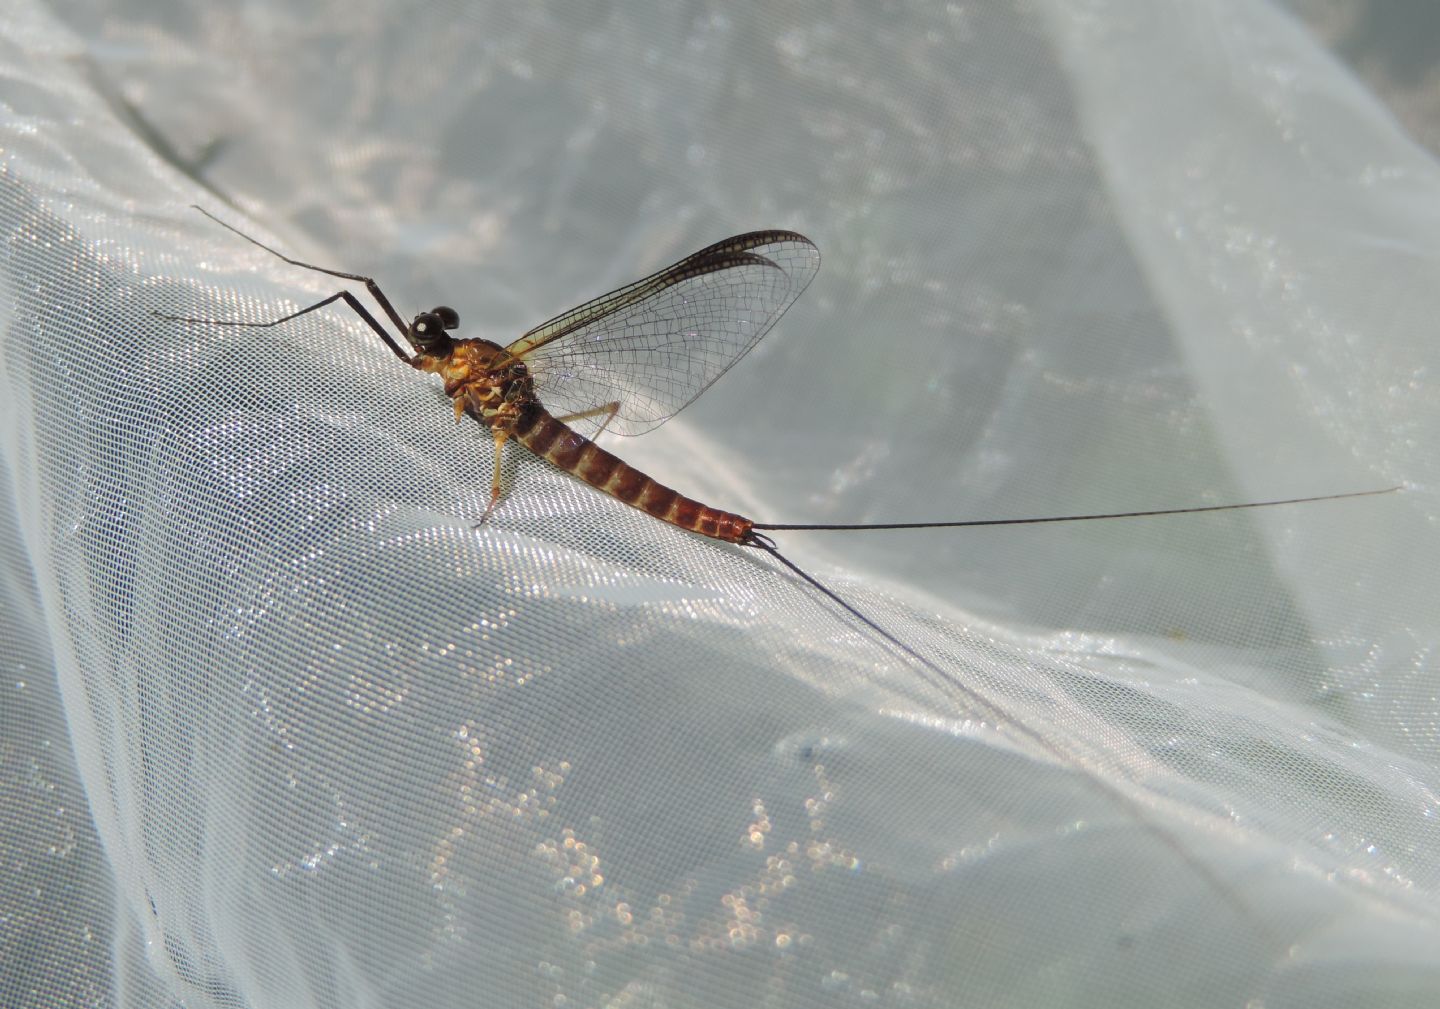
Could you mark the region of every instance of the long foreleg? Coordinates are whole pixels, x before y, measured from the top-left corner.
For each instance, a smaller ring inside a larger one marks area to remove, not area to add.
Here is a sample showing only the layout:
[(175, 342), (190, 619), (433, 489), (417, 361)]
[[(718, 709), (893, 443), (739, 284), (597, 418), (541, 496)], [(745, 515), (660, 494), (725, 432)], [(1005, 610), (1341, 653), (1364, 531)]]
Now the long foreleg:
[(396, 356), (408, 364), (413, 364), (411, 357), (363, 304), (350, 291), (341, 291), (306, 307), (272, 320), (263, 322), (251, 322), (232, 320), (219, 320), (173, 315), (156, 311), (152, 313), (155, 317), (169, 321), (219, 326), (250, 328), (271, 328), (290, 321), (342, 300), (371, 328), (375, 331)]
[[(274, 320), (257, 323), (196, 318), (153, 312), (154, 316), (171, 321), (252, 328), (266, 328), (276, 326), (324, 307), (338, 300), (343, 300), (374, 331), (399, 359), (414, 366), (414, 361), (410, 354), (394, 336), (349, 291), (342, 291), (316, 303)], [(212, 214), (196, 204), (195, 209), (233, 233), (285, 262), (298, 267), (340, 278), (363, 283), (404, 341), (408, 341), (408, 328), (374, 279), (366, 276), (322, 267), (291, 258)]]

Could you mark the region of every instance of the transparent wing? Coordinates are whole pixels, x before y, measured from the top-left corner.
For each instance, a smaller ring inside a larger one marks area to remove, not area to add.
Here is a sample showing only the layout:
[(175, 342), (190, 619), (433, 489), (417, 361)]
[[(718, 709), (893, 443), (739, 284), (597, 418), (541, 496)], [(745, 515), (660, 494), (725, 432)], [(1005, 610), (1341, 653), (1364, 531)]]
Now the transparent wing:
[[(582, 305), (534, 328), (506, 349), (528, 363), (541, 403), (554, 415), (588, 413), (613, 402), (619, 409), (606, 429), (630, 436), (650, 431), (684, 408), (746, 353), (768, 331), (811, 281), (819, 267), (820, 253), (806, 237), (792, 232), (771, 230), (735, 236), (701, 250), (656, 273)], [(593, 427), (605, 419), (595, 415)]]

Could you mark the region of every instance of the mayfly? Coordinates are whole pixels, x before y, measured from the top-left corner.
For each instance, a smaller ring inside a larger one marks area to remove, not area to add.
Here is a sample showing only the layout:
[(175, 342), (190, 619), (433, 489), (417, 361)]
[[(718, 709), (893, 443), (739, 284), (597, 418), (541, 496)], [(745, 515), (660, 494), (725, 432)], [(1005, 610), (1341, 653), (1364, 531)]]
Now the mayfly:
[[(819, 270), (820, 252), (808, 238), (793, 231), (767, 230), (736, 235), (706, 247), (649, 276), (587, 302), (539, 325), (505, 347), (486, 340), (454, 338), (460, 320), (455, 309), (441, 305), (405, 321), (372, 277), (320, 267), (291, 258), (198, 208), (214, 221), (291, 265), (362, 284), (393, 328), (393, 333), (348, 289), (268, 322), (222, 321), (155, 313), (159, 318), (188, 323), (259, 328), (275, 327), (340, 301), (354, 311), (405, 365), (441, 376), (458, 421), (468, 414), (490, 432), (496, 446), (487, 519), (501, 500), (502, 451), (510, 440), (603, 492), (670, 524), (718, 540), (763, 551), (919, 666), (932, 685), (957, 693), (976, 710), (987, 712), (1064, 763), (1072, 759), (1038, 731), (1008, 717), (997, 703), (976, 693), (784, 556), (767, 532), (793, 530), (899, 530), (1051, 523), (1201, 513), (1322, 501), (1384, 493), (1396, 488), (1236, 504), (1032, 518), (867, 524), (766, 524), (690, 499), (632, 467), (594, 442), (602, 431), (634, 436), (652, 430), (682, 410), (756, 345), (803, 292)], [(1240, 909), (1245, 907), (1211, 871), (1187, 852), (1177, 839), (1147, 819), (1137, 801), (1099, 778), (1086, 779), (1128, 810)]]

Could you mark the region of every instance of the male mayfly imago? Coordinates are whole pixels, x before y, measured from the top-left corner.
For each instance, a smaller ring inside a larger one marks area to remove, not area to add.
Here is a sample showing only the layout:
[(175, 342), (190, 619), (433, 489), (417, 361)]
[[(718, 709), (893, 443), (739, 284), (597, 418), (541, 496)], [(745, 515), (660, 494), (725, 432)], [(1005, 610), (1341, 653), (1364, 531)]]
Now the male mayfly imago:
[[(215, 222), (292, 265), (363, 284), (395, 330), (391, 332), (347, 289), (267, 323), (210, 320), (154, 313), (171, 321), (243, 327), (274, 327), (343, 300), (406, 365), (441, 376), (458, 421), (468, 413), (492, 434), (496, 448), (487, 519), (501, 497), (502, 449), (511, 438), (544, 459), (610, 495), (661, 520), (714, 539), (762, 550), (917, 664), (932, 683), (957, 694), (1066, 763), (1071, 758), (1039, 732), (1009, 718), (995, 702), (971, 690), (782, 555), (766, 532), (781, 530), (881, 530), (1028, 524), (1171, 515), (1275, 506), (1386, 493), (1389, 489), (1239, 504), (1035, 518), (835, 525), (761, 523), (683, 496), (628, 465), (574, 428), (584, 423), (594, 436), (605, 430), (634, 436), (655, 428), (683, 409), (751, 349), (792, 305), (817, 273), (821, 257), (814, 243), (799, 233), (780, 230), (756, 231), (721, 240), (647, 277), (587, 302), (540, 325), (504, 347), (486, 340), (452, 338), (460, 322), (454, 309), (440, 305), (405, 322), (373, 278), (293, 260), (197, 207)], [(1172, 836), (1148, 820), (1134, 799), (1098, 778), (1086, 779), (1132, 813), (1203, 877), (1243, 909), (1243, 904)]]

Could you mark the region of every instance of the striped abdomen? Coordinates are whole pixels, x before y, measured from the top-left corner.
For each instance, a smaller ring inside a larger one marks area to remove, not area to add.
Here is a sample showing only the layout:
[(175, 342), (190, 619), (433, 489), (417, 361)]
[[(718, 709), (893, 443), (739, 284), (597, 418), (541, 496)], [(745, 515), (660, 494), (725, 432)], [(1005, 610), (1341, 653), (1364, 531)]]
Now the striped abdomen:
[(604, 492), (657, 518), (705, 536), (736, 543), (744, 541), (753, 524), (749, 519), (704, 505), (660, 484), (553, 417), (536, 402), (523, 409), (512, 429), (513, 436), (534, 453)]

